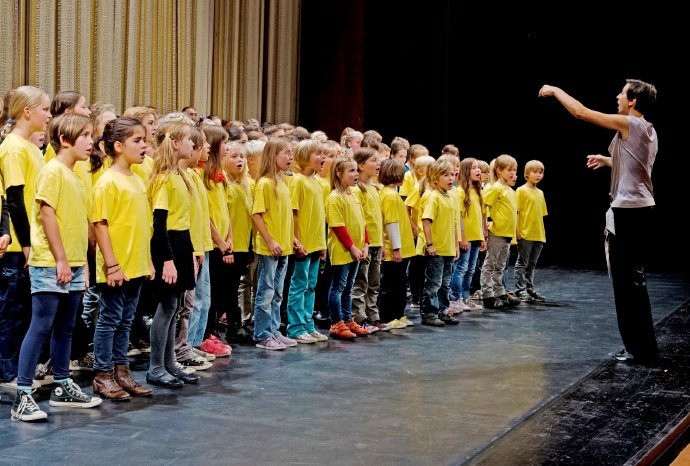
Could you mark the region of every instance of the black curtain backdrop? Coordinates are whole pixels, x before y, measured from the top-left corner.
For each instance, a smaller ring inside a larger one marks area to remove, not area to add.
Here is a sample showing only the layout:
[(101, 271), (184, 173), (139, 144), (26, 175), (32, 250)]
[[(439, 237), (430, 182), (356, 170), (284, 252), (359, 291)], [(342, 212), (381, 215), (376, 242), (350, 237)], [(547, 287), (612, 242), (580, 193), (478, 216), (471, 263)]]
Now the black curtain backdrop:
[(430, 0), (408, 7), (401, 3), (360, 0), (303, 0), (301, 19), (299, 109), (298, 123), (310, 130), (322, 129), (336, 141), (344, 127), (379, 130), (388, 144), (395, 135), (426, 146), (435, 157), (449, 143), (459, 146), (462, 157), (475, 157), (488, 161), (504, 152), (518, 159), (518, 186), (523, 183), (522, 171), (526, 162), (535, 158), (545, 163), (545, 178), (539, 186), (545, 193), (549, 214), (546, 220), (547, 242), (539, 265), (552, 265), (605, 270), (603, 238), (604, 214), (608, 206), (609, 169), (587, 170), (586, 154), (606, 153), (614, 132), (575, 119), (553, 98), (537, 98), (542, 83), (557, 85), (589, 107), (609, 114), (617, 111), (616, 97), (628, 78), (639, 78), (657, 85), (658, 105), (646, 118), (655, 124), (661, 144), (653, 174), (657, 205), (657, 224), (640, 226), (640, 251), (652, 252), (651, 271), (688, 273), (690, 254), (681, 225), (688, 210), (680, 141), (686, 129), (679, 110), (688, 86), (680, 69), (684, 54), (681, 15), (673, 11), (635, 10), (622, 4), (611, 12), (585, 8), (583, 4), (548, 5), (543, 8), (537, 5), (467, 7), (465, 2)]

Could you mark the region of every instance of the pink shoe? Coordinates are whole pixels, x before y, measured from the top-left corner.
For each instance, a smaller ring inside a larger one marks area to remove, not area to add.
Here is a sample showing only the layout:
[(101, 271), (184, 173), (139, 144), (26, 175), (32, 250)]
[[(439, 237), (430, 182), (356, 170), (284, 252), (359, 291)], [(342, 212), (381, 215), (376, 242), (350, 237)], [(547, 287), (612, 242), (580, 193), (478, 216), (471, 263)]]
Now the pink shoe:
[(210, 338), (214, 343), (215, 344), (221, 346), (230, 350), (231, 353), (232, 349), (230, 345), (224, 343), (219, 339), (213, 335), (212, 334)]
[(216, 357), (226, 357), (230, 355), (231, 350), (222, 346), (215, 342), (210, 338), (205, 340), (204, 340), (199, 348), (200, 350), (213, 355)]

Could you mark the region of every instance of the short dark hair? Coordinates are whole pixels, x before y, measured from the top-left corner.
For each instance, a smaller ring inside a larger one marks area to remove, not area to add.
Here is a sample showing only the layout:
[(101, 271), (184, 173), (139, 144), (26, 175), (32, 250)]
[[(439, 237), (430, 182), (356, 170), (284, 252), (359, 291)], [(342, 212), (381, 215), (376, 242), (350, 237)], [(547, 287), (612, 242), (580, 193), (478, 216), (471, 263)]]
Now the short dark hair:
[(656, 102), (657, 91), (654, 85), (637, 79), (626, 79), (626, 83), (629, 84), (626, 95), (627, 99), (630, 100), (636, 99), (635, 109), (642, 114), (647, 113)]

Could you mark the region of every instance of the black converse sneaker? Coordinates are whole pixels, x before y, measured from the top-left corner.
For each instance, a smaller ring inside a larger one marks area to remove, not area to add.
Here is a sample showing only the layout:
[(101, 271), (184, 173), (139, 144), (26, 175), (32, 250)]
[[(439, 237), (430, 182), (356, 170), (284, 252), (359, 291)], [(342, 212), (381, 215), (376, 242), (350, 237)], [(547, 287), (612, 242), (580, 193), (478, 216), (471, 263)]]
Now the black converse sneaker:
[(103, 400), (99, 397), (92, 397), (84, 393), (78, 385), (74, 383), (71, 379), (67, 379), (67, 381), (58, 383), (56, 387), (52, 391), (49, 403), (50, 406), (80, 408), (91, 408), (100, 405)]
[(43, 420), (48, 418), (46, 412), (42, 411), (33, 398), (30, 393), (24, 391), (18, 390), (11, 411), (11, 420), (15, 421), (19, 420), (26, 421)]

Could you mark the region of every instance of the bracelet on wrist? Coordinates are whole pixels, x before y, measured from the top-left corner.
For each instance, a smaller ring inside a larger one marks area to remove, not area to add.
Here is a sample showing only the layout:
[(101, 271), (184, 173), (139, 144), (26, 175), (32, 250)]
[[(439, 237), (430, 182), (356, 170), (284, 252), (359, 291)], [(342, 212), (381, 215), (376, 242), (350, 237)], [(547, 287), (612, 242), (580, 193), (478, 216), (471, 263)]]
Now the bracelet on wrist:
[(109, 266), (105, 266), (109, 269), (112, 268), (119, 266), (119, 263), (114, 264)]

